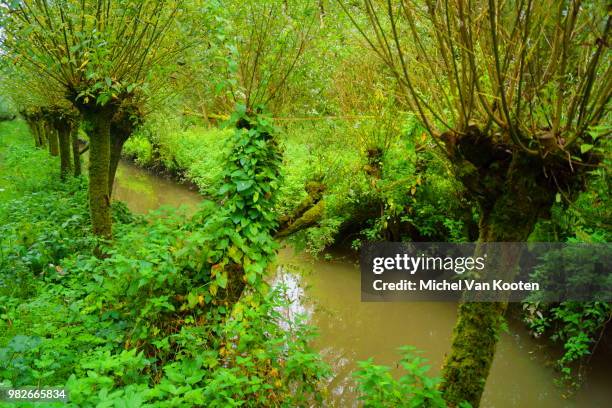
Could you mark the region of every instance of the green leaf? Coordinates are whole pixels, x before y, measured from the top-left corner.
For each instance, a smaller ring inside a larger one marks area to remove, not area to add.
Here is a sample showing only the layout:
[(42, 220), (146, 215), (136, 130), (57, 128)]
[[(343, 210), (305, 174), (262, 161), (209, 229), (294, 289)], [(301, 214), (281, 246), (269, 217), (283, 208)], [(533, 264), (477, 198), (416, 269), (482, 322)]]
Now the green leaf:
[(198, 301), (198, 297), (195, 293), (191, 292), (187, 295), (187, 298), (188, 304), (190, 308), (194, 308), (197, 305)]
[(583, 144), (580, 146), (580, 150), (582, 154), (583, 154), (589, 151), (593, 148), (593, 145), (589, 144)]
[(232, 245), (229, 249), (228, 252), (228, 254), (233, 261), (237, 263), (239, 263), (240, 262), (242, 257), (242, 253), (237, 247)]
[(256, 272), (252, 271), (246, 273), (246, 278), (248, 283), (252, 285), (255, 284), (256, 280), (257, 277)]
[(249, 181), (238, 181), (236, 184), (238, 193), (239, 192), (246, 190), (252, 186), (253, 185), (253, 181), (251, 180), (247, 180)]
[(227, 287), (228, 279), (227, 272), (224, 271), (224, 272), (219, 275), (218, 275), (216, 280), (218, 284), (218, 286), (225, 289)]

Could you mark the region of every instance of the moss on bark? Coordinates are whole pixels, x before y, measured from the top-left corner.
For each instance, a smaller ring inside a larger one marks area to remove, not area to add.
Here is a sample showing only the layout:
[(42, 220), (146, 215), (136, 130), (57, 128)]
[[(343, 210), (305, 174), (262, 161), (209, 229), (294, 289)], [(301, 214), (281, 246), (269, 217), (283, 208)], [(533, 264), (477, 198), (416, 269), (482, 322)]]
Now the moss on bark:
[[(452, 158), (456, 177), (461, 181), (480, 207), (479, 242), (525, 242), (532, 231), (539, 216), (544, 215), (551, 206), (556, 189), (543, 172), (544, 165), (541, 160), (493, 143), (476, 129), (472, 127), (466, 134), (449, 152)], [(507, 303), (473, 302), (459, 305), (457, 324), (453, 330), (452, 345), (443, 367), (441, 388), (444, 397), (450, 407), (455, 407), (463, 401), (469, 402), (474, 408), (478, 407), (493, 360)], [(514, 277), (518, 260), (515, 246), (506, 246), (489, 259), (492, 271), (507, 271), (504, 278), (509, 279)], [(482, 250), (480, 245), (477, 251)]]
[(314, 225), (323, 218), (324, 214), (325, 206), (325, 200), (321, 199), (323, 200), (318, 201), (317, 204), (307, 210), (302, 216), (282, 230), (277, 233), (276, 237), (284, 237)]
[(89, 202), (92, 225), (94, 234), (100, 237), (108, 239), (112, 238), (112, 225), (110, 203), (110, 194), (108, 190), (109, 165), (110, 161), (110, 122), (113, 112), (111, 108), (101, 108), (92, 112), (86, 112), (86, 119), (91, 123), (90, 144), (89, 173)]
[(60, 126), (57, 130), (59, 141), (60, 160), (61, 170), (60, 172), (62, 180), (63, 178), (64, 180), (71, 171), (71, 142), (70, 138), (71, 128), (68, 124), (64, 126)]
[(143, 114), (138, 103), (133, 100), (129, 99), (123, 101), (114, 114), (111, 121), (111, 142), (110, 153), (109, 176), (109, 192), (112, 196), (113, 187), (117, 168), (121, 157), (121, 153), (124, 145), (134, 131), (142, 122)]
[(52, 156), (58, 156), (59, 154), (59, 143), (58, 134), (56, 130), (51, 126), (48, 123), (44, 125), (46, 135), (49, 142), (49, 151)]
[(506, 305), (505, 303), (481, 302), (483, 303), (464, 303), (459, 306), (458, 319), (453, 332), (452, 349), (444, 364), (442, 389), (444, 398), (451, 407), (458, 406), (460, 402), (466, 401), (476, 408), (479, 404), (493, 359)]
[(80, 157), (81, 154), (80, 149), (78, 135), (78, 131), (79, 127), (76, 123), (71, 132), (71, 139), (73, 158), (74, 176), (77, 177), (81, 175), (82, 169)]

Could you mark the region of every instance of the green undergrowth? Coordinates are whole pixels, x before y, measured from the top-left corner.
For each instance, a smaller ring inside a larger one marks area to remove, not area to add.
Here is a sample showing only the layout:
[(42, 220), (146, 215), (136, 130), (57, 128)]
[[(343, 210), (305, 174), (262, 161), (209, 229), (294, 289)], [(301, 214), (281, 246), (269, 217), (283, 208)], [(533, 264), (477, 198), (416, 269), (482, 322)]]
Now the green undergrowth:
[[(587, 376), (590, 361), (599, 346), (609, 323), (612, 319), (612, 306), (610, 302), (598, 301), (580, 302), (569, 301), (558, 303), (525, 302), (523, 306), (523, 314), (525, 322), (535, 337), (545, 337), (562, 346), (563, 352), (555, 363), (560, 372), (559, 382), (575, 391), (582, 385)], [(587, 180), (587, 188), (571, 201), (561, 193), (557, 194), (557, 199), (551, 210), (551, 217), (538, 223), (529, 240), (537, 242), (608, 243), (612, 240), (612, 231), (611, 180), (609, 175), (610, 159), (606, 157), (601, 167), (591, 172)], [(549, 254), (547, 263), (534, 274), (538, 282), (553, 282), (559, 278), (555, 272), (557, 269), (576, 270), (570, 277), (573, 287), (587, 291), (592, 281), (603, 281), (611, 279), (609, 271), (600, 269), (595, 251), (588, 247), (568, 249)], [(605, 145), (610, 152), (610, 141)], [(593, 298), (598, 299), (597, 295), (593, 293)]]
[[(419, 351), (410, 346), (404, 346), (399, 349), (401, 357), (397, 365), (404, 371), (397, 379), (392, 376), (390, 367), (375, 364), (372, 358), (358, 363), (359, 369), (353, 373), (360, 394), (359, 401), (364, 407), (371, 408), (446, 408), (447, 404), (442, 396), (442, 392), (438, 389), (441, 379), (436, 377), (431, 377), (427, 374), (430, 369), (427, 359), (419, 356)], [(471, 408), (468, 402), (459, 403), (458, 408)]]
[[(308, 406), (321, 400), (321, 385), (329, 370), (308, 346), (314, 330), (299, 320), (287, 322), (282, 311), (287, 306), (282, 288), (254, 287), (236, 303), (228, 306), (219, 296), (228, 278), (221, 268), (213, 280), (209, 260), (216, 257), (220, 266), (227, 255), (237, 257), (238, 253), (222, 235), (235, 233), (231, 212), (220, 211), (214, 202), (206, 202), (191, 220), (168, 208), (146, 216), (134, 216), (122, 205), (115, 206), (114, 242), (102, 260), (90, 255), (96, 242), (89, 233), (86, 196), (86, 179), (76, 179), (66, 183), (58, 182), (54, 160), (32, 146), (21, 124), (0, 124), (0, 147), (3, 194), (0, 198), (1, 244), (0, 307), (0, 384), (4, 386), (66, 387), (70, 395), (70, 406), (86, 407), (93, 406), (157, 407)], [(247, 172), (238, 180), (227, 180), (228, 184), (246, 182)], [(243, 248), (244, 256), (262, 256)], [(240, 183), (243, 198), (248, 190)]]
[(197, 185), (201, 193), (207, 196), (212, 196), (220, 186), (219, 184), (224, 168), (224, 159), (229, 153), (229, 140), (232, 134), (232, 130), (201, 126), (192, 126), (184, 128), (177, 122), (159, 120), (153, 125), (144, 127), (126, 142), (123, 152), (124, 157), (134, 160), (140, 166), (158, 169), (169, 172)]
[[(314, 182), (323, 186), (324, 209), (305, 227), (288, 237), (292, 244), (316, 255), (334, 244), (352, 245), (357, 249), (365, 240), (467, 241), (474, 232), (476, 215), (471, 209), (458, 183), (454, 182), (444, 161), (435, 153), (430, 141), (425, 139), (423, 130), (412, 116), (396, 118), (401, 129), (381, 128), (379, 121), (364, 121), (349, 123), (328, 120), (309, 123), (299, 122), (286, 124), (280, 130), (279, 139), (283, 152), (282, 172), (284, 179), (279, 190), (275, 208), (278, 218), (289, 223), (296, 221), (301, 215), (295, 212), (308, 201), (307, 185)], [(232, 145), (229, 130), (156, 117), (126, 143), (124, 154), (140, 165), (165, 169), (197, 184), (201, 192), (212, 197), (221, 184), (224, 165), (223, 160)], [(417, 158), (416, 147), (424, 151)]]
[[(281, 189), (278, 211), (283, 216), (295, 219), (293, 213), (307, 197), (306, 186), (313, 181), (324, 186), (323, 200), (325, 205), (322, 216), (311, 226), (294, 234), (290, 239), (295, 246), (317, 254), (332, 245), (340, 244), (358, 249), (362, 242), (383, 240), (396, 241), (466, 241), (469, 235), (468, 229), (474, 218), (460, 186), (452, 180), (442, 159), (435, 154), (428, 141), (420, 139), (422, 130), (412, 117), (397, 116), (397, 127), (387, 128), (379, 121), (361, 121), (347, 124), (333, 121), (288, 125), (285, 129), (285, 154), (284, 169), (286, 180)], [(417, 157), (415, 140), (420, 140), (419, 148), (426, 150)]]
[[(69, 406), (82, 407), (278, 407), (323, 406), (330, 369), (309, 346), (316, 332), (301, 316), (289, 318), (283, 311), (290, 306), (286, 288), (265, 285), (263, 265), (270, 263), (276, 246), (268, 233), (275, 225), (273, 192), (278, 188), (280, 150), (273, 137), (274, 130), (265, 119), (250, 120), (246, 129), (233, 130), (224, 167), (215, 196), (218, 203), (206, 200), (191, 219), (169, 207), (136, 217), (122, 203), (113, 203), (114, 239), (112, 247), (105, 247), (102, 260), (90, 255), (99, 244), (90, 234), (85, 177), (59, 183), (56, 160), (31, 145), (22, 123), (0, 124), (1, 181), (0, 218), (2, 222), (0, 292), (0, 385), (8, 387), (64, 387), (69, 393)], [(389, 377), (388, 370), (364, 361), (355, 375), (365, 407), (414, 406), (441, 407), (434, 380), (428, 377), (418, 356), (407, 353), (400, 362), (408, 373), (397, 380)], [(242, 267), (248, 287), (237, 303), (227, 302), (233, 269)], [(35, 406), (65, 406), (61, 404), (39, 403)], [(34, 406), (29, 402), (17, 406)]]

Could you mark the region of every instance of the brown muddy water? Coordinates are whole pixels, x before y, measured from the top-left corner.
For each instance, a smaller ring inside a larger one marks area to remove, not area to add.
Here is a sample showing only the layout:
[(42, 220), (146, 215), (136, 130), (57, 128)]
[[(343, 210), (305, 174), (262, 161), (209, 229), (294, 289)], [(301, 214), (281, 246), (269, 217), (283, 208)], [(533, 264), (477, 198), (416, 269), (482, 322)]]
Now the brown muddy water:
[[(352, 257), (332, 256), (333, 260), (315, 259), (303, 253), (296, 253), (290, 248), (284, 248), (278, 255), (275, 280), (284, 283), (293, 302), (288, 314), (305, 314), (311, 324), (318, 328), (319, 336), (313, 345), (333, 369), (334, 375), (328, 386), (329, 399), (334, 407), (358, 407), (354, 383), (351, 376), (357, 361), (373, 357), (375, 363), (394, 366), (399, 359), (398, 348), (404, 345), (416, 346), (429, 361), (432, 374), (439, 374), (445, 353), (449, 351), (451, 334), (456, 318), (456, 304), (439, 302), (365, 303), (360, 302), (360, 277), (359, 266)], [(509, 332), (502, 335), (483, 397), (481, 408), (612, 408), (612, 373), (609, 366), (602, 364), (590, 374), (587, 382), (574, 397), (566, 397), (563, 389), (555, 385), (556, 372), (551, 366), (555, 351), (530, 337), (520, 322), (509, 322)], [(201, 199), (200, 195), (184, 186), (155, 175), (127, 162), (120, 162), (114, 192), (114, 198), (125, 202), (132, 211), (142, 214), (166, 205), (178, 207), (184, 205), (187, 211), (193, 211)]]

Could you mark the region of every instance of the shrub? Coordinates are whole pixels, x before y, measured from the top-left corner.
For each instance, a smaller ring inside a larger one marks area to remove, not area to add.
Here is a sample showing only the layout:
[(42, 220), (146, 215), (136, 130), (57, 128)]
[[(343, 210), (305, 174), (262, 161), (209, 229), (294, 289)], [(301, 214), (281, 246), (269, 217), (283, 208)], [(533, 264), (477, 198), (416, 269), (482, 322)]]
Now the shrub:
[[(399, 379), (395, 379), (390, 372), (390, 368), (386, 366), (375, 365), (371, 359), (359, 363), (359, 369), (353, 374), (356, 378), (359, 392), (359, 399), (365, 408), (447, 408), (446, 404), (442, 397), (442, 393), (437, 389), (440, 379), (427, 376), (429, 368), (426, 359), (419, 357), (415, 348), (410, 346), (400, 348), (401, 358), (399, 364), (405, 373)], [(470, 404), (462, 403), (458, 408), (469, 408)]]

